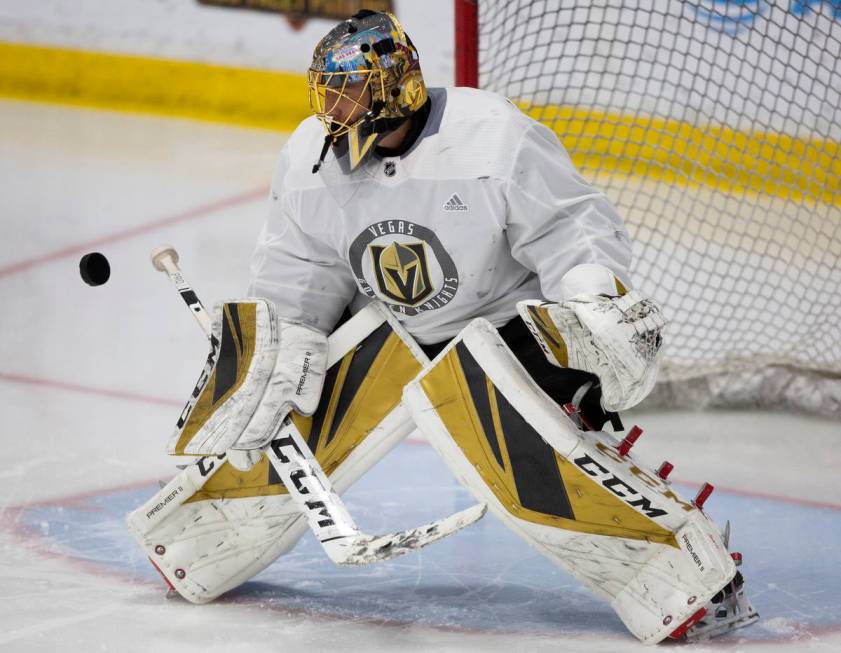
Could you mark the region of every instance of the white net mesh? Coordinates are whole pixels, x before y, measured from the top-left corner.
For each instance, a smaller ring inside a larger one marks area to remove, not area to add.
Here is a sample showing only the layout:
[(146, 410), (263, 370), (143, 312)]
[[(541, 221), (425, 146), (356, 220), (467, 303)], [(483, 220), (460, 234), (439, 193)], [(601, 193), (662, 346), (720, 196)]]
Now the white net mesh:
[(511, 97), (530, 114), (554, 128), (583, 174), (608, 195), (623, 216), (635, 241), (633, 281), (638, 290), (661, 301), (670, 320), (662, 379), (651, 400), (672, 405), (701, 404), (795, 406), (841, 417), (841, 63), (841, 5), (838, 1), (612, 0), (479, 0), (479, 85)]

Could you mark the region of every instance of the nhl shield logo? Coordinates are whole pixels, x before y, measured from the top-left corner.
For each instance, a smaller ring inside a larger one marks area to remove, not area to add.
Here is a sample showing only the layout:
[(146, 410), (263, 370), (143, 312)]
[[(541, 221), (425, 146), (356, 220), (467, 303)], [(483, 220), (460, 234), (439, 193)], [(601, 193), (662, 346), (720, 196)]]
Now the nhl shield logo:
[(423, 242), (405, 243), (392, 242), (389, 246), (370, 245), (370, 252), (375, 276), (380, 293), (400, 303), (413, 306), (421, 302), (429, 296), (433, 290), (430, 278), (426, 254)]

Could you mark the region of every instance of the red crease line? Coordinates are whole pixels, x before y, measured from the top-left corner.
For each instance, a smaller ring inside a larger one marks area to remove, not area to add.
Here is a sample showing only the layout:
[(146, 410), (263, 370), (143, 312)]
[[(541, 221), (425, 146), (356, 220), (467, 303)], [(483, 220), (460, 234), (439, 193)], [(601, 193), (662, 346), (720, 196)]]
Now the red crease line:
[(252, 201), (265, 196), (268, 192), (267, 186), (235, 195), (228, 198), (205, 204), (143, 224), (120, 231), (89, 241), (69, 246), (52, 252), (0, 267), (0, 277), (9, 276), (34, 267), (76, 254), (92, 251), (101, 246), (121, 241), (168, 226), (203, 216), (234, 206)]
[(180, 406), (184, 403), (170, 399), (145, 395), (124, 391), (101, 388), (59, 381), (26, 376), (18, 374), (0, 372), (0, 380), (15, 383), (26, 384), (41, 387), (52, 388), (93, 395), (102, 396), (151, 404), (170, 406)]
[[(720, 485), (716, 485), (715, 488), (725, 493), (749, 498), (753, 498), (819, 509), (841, 510), (841, 504), (792, 497), (759, 491), (742, 489)], [(700, 485), (696, 482), (689, 482), (678, 479), (674, 482), (686, 485)]]

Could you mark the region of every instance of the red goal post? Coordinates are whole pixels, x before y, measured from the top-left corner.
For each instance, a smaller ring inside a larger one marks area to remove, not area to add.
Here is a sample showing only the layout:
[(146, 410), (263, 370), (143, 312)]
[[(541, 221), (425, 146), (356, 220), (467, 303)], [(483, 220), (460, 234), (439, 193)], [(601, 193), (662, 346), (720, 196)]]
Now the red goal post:
[(837, 2), (770, 0), (455, 0), (455, 85), (482, 87), (508, 96), (526, 112), (554, 130), (584, 176), (608, 196), (624, 218), (634, 241), (633, 285), (660, 301), (670, 318), (662, 377), (650, 402), (671, 406), (704, 405), (792, 407), (841, 417), (841, 67), (841, 10)]
[(478, 62), (479, 32), (477, 0), (455, 0), (455, 86), (479, 87), (478, 70)]

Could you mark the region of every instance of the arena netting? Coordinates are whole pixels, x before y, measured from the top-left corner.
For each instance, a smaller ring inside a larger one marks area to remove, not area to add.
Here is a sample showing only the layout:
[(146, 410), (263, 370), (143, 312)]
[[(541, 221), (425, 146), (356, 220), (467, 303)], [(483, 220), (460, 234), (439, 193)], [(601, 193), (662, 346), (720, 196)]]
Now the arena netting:
[(662, 303), (669, 319), (661, 380), (647, 405), (793, 406), (812, 412), (841, 417), (841, 96), (841, 7), (837, 1), (729, 1), (557, 0), (535, 1), (482, 0), (462, 3), (478, 15), (477, 79), (470, 80), (471, 27), (457, 17), (457, 80), (504, 94), (557, 133), (585, 178), (607, 194), (625, 220), (634, 241), (633, 285)]

